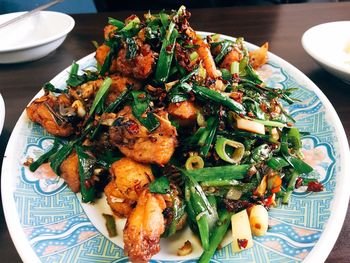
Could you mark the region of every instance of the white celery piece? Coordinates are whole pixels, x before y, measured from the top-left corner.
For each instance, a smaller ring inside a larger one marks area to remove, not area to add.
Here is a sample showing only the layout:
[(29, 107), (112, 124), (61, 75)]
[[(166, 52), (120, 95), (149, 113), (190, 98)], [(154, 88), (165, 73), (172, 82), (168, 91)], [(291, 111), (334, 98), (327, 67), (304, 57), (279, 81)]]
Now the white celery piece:
[(265, 126), (262, 124), (258, 122), (253, 121), (241, 118), (237, 118), (237, 128), (243, 130), (244, 130), (255, 133), (260, 134), (265, 134)]
[[(240, 212), (235, 214), (231, 216), (232, 234), (233, 241), (232, 244), (233, 252), (239, 252), (246, 249), (251, 248), (253, 245), (252, 233), (251, 232), (250, 223), (247, 212), (248, 211), (244, 210)], [(244, 243), (245, 247), (241, 245)]]

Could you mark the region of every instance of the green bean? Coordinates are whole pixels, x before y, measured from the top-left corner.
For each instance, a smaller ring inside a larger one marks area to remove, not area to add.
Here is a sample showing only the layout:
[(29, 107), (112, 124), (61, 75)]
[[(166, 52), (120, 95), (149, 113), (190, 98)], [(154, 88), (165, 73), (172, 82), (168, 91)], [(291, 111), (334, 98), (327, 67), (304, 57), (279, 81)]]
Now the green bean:
[(175, 28), (175, 24), (174, 20), (175, 20), (185, 11), (185, 7), (181, 6), (173, 18), (173, 19), (169, 24), (167, 32), (165, 35), (164, 39), (162, 41), (162, 46), (160, 51), (159, 58), (157, 63), (155, 75), (155, 79), (157, 82), (161, 82), (163, 83), (167, 81), (169, 74), (174, 54), (175, 43), (178, 36), (178, 32)]
[(209, 249), (205, 250), (204, 251), (200, 257), (198, 261), (200, 263), (205, 263), (210, 262), (211, 259), (219, 245), (222, 241), (227, 231), (230, 224), (231, 218), (231, 213), (230, 213), (225, 209), (223, 209), (219, 211), (219, 219), (216, 225), (210, 238), (209, 245)]
[(289, 163), (284, 159), (280, 157), (274, 157), (270, 158), (267, 162), (267, 165), (271, 168), (275, 170), (279, 170), (287, 166), (289, 166)]
[(292, 175), (287, 186), (287, 190), (283, 198), (282, 203), (284, 204), (288, 204), (290, 198), (292, 193), (295, 188), (295, 184), (298, 177), (299, 177), (299, 173), (293, 170)]
[(217, 118), (213, 117), (210, 117), (207, 122), (207, 126), (204, 135), (207, 135), (203, 141), (201, 136), (201, 138), (198, 143), (198, 144), (202, 146), (200, 150), (200, 155), (203, 155), (201, 156), (205, 157), (207, 156), (213, 141), (218, 125), (219, 122)]
[(189, 191), (188, 195), (187, 200), (189, 199), (190, 206), (193, 210), (194, 214), (192, 215), (197, 223), (198, 229), (200, 236), (202, 245), (204, 249), (209, 249), (209, 239), (210, 233), (218, 218), (216, 210), (210, 203), (208, 200), (199, 184), (196, 181), (187, 171), (181, 169), (181, 171), (185, 177), (185, 184), (187, 188), (188, 186)]
[(260, 139), (268, 142), (272, 142), (276, 143), (277, 141), (272, 138), (268, 135), (259, 134), (255, 133), (247, 132), (239, 130), (228, 131), (223, 130), (225, 131), (218, 131), (218, 135), (222, 135), (222, 136), (234, 139), (237, 138), (242, 138), (246, 139), (249, 138), (256, 139)]
[(122, 21), (115, 19), (111, 17), (108, 17), (108, 24), (109, 24), (113, 25), (117, 27), (117, 29), (120, 29), (124, 27), (125, 25)]
[(232, 165), (224, 166), (208, 167), (200, 169), (186, 171), (186, 173), (192, 176), (196, 181), (201, 182), (206, 181), (215, 180), (219, 178), (223, 180), (234, 180), (232, 179), (239, 180), (244, 179), (247, 175), (249, 169), (250, 169), (251, 165), (247, 164), (243, 164), (241, 165)]
[(203, 187), (221, 187), (230, 186), (234, 186), (242, 184), (242, 183), (234, 179), (223, 179), (219, 178), (219, 179), (212, 180), (208, 180), (200, 182), (200, 185)]
[(194, 85), (192, 88), (193, 92), (198, 96), (206, 100), (209, 100), (225, 106), (227, 107), (238, 114), (245, 114), (245, 109), (243, 105), (239, 103), (225, 95), (221, 93), (202, 86)]

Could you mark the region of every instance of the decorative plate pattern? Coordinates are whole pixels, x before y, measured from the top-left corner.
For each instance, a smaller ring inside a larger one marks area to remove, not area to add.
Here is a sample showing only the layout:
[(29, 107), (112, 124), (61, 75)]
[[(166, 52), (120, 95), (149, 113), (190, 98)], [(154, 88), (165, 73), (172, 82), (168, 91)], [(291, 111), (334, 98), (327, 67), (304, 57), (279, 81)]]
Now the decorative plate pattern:
[[(303, 138), (303, 151), (306, 161), (315, 168), (313, 176), (317, 176), (325, 186), (325, 191), (318, 193), (307, 193), (302, 189), (293, 194), (291, 201), (288, 205), (280, 205), (269, 212), (271, 228), (264, 237), (254, 237), (255, 247), (238, 254), (233, 254), (228, 237), (224, 243), (226, 245), (212, 257), (212, 262), (298, 262), (306, 259), (310, 261), (321, 258), (311, 252), (318, 242), (324, 250), (323, 261), (330, 250), (341, 227), (340, 221), (329, 220), (331, 216), (338, 215), (338, 219), (343, 220), (348, 202), (333, 207), (334, 199), (344, 198), (348, 201), (349, 191), (339, 187), (339, 181), (343, 180), (349, 165), (344, 161), (349, 158), (349, 150), (344, 131), (334, 110), (322, 93), (300, 72), (286, 62), (271, 54), (269, 63), (262, 68), (260, 73), (269, 85), (280, 88), (295, 87), (300, 89), (293, 95), (302, 101), (288, 108), (291, 114), (297, 121), (297, 127), (312, 134)], [(29, 157), (37, 158), (52, 145), (53, 138), (39, 126), (29, 121), (25, 114), (22, 114), (13, 132), (7, 149), (2, 172), (2, 191), (5, 213), (10, 232), (24, 261), (33, 262), (127, 262), (122, 249), (121, 236), (112, 240), (106, 236), (103, 223), (98, 215), (105, 205), (104, 199), (95, 206), (80, 203), (80, 198), (68, 189), (63, 180), (56, 176), (48, 176), (43, 172), (35, 175), (21, 164)], [(162, 243), (164, 249), (154, 258), (153, 262), (195, 262), (201, 250), (194, 239), (195, 253), (183, 258), (175, 256), (177, 245), (172, 249), (168, 249), (176, 239)], [(68, 70), (66, 69), (51, 81), (57, 88), (64, 88)], [(93, 53), (78, 62), (83, 69), (94, 66)], [(335, 227), (334, 241), (326, 241), (323, 232), (329, 227)], [(188, 230), (176, 236), (181, 245), (185, 240), (193, 238)]]

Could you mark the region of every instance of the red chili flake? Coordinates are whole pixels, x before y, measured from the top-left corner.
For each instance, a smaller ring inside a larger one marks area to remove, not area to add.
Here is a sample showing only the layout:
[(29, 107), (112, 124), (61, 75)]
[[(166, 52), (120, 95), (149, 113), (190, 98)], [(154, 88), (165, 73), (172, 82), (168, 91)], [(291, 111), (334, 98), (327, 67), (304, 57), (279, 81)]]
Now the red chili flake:
[(254, 116), (253, 112), (249, 111), (248, 113), (247, 111), (247, 115), (250, 117), (254, 117)]
[(135, 14), (133, 14), (129, 16), (125, 21), (126, 25), (128, 23), (137, 17)]
[(150, 141), (154, 143), (157, 142), (157, 138), (153, 136), (149, 136)]
[(257, 223), (255, 225), (256, 230), (257, 229), (261, 229), (261, 224)]
[(246, 239), (237, 239), (237, 242), (240, 249), (245, 248), (246, 248), (248, 244), (248, 240)]
[(238, 73), (234, 73), (233, 76), (234, 79), (238, 79), (239, 77)]
[(238, 102), (238, 103), (242, 103), (243, 93), (241, 92), (231, 92), (230, 94), (230, 98), (231, 98)]
[(139, 126), (135, 121), (131, 120), (130, 120), (126, 122), (126, 128), (129, 133), (133, 135), (133, 134), (137, 134), (139, 131)]
[(266, 113), (268, 112), (268, 108), (266, 104), (264, 103), (262, 103), (259, 105), (262, 111)]
[(298, 189), (301, 185), (302, 187), (303, 179), (300, 177), (298, 177), (295, 184), (295, 188)]
[(137, 97), (140, 99), (144, 99), (146, 97), (145, 93), (140, 93)]
[(34, 162), (33, 158), (29, 158), (31, 157), (27, 158), (27, 160), (22, 164), (25, 166), (29, 166)]
[(166, 46), (166, 52), (171, 53), (172, 49), (173, 49), (173, 45), (172, 44), (168, 44), (170, 45)]
[(272, 205), (273, 201), (273, 196), (272, 195), (270, 196), (263, 201), (264, 206), (266, 207), (270, 207)]
[(320, 182), (314, 181), (312, 181), (308, 183), (307, 191), (312, 192), (318, 192), (323, 191), (324, 187)]
[(86, 189), (90, 189), (92, 185), (90, 180), (86, 179), (84, 182), (85, 187)]

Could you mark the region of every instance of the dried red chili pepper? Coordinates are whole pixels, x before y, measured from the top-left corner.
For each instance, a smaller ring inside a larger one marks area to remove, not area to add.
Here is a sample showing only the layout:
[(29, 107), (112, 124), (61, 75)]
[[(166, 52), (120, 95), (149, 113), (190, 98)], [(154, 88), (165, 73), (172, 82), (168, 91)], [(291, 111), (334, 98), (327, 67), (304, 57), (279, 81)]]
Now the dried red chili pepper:
[(302, 187), (303, 179), (300, 177), (298, 177), (295, 184), (295, 188), (298, 189), (301, 185)]
[(137, 134), (139, 131), (139, 126), (136, 122), (132, 120), (128, 120), (125, 124), (126, 124), (126, 129), (129, 133), (133, 135), (133, 134)]
[(312, 192), (318, 192), (323, 191), (324, 187), (322, 183), (316, 181), (312, 181), (308, 183), (307, 191)]

